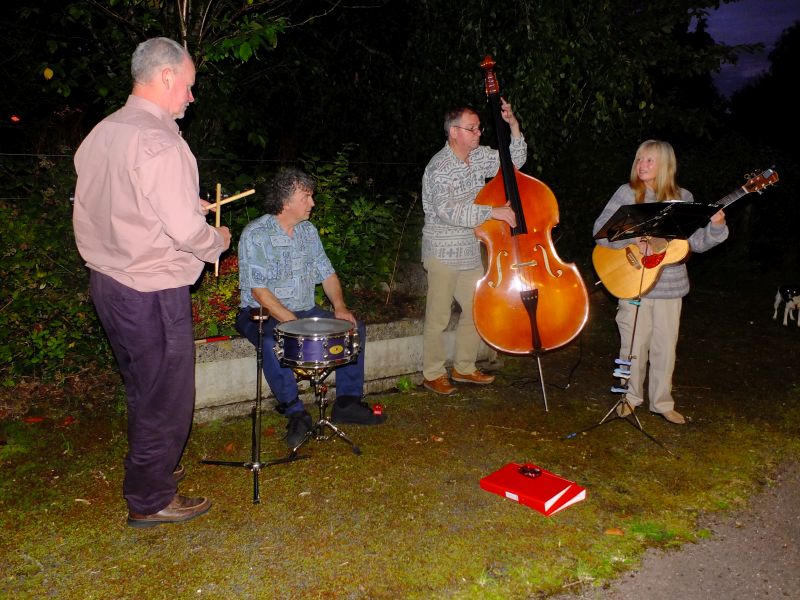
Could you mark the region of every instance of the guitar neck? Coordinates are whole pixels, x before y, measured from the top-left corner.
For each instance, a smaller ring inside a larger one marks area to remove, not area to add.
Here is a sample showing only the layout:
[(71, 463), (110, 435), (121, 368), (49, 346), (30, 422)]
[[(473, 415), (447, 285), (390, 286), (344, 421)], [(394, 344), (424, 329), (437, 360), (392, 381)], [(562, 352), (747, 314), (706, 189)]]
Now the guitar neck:
[(713, 206), (717, 206), (722, 209), (732, 204), (732, 203), (750, 193), (744, 186), (743, 186), (727, 195), (712, 205)]

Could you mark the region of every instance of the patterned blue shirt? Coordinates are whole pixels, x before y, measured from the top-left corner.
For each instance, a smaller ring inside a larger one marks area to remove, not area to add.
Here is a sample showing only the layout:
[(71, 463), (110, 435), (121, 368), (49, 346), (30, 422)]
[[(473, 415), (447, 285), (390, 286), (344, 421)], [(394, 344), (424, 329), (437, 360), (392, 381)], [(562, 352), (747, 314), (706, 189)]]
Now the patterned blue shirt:
[(281, 228), (275, 215), (266, 214), (249, 223), (242, 233), (238, 246), (239, 272), (239, 285), (241, 292), (240, 308), (258, 307), (259, 303), (252, 295), (251, 288), (267, 288), (288, 309), (294, 312), (312, 309), (315, 304), (315, 286), (335, 272), (324, 250), (316, 228), (309, 220), (297, 224), (291, 237)]

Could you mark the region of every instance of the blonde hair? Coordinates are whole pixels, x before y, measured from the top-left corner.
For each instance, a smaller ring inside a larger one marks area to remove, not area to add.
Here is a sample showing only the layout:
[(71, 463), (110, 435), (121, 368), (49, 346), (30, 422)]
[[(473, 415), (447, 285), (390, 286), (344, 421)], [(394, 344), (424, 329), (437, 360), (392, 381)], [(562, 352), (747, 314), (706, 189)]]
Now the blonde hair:
[(635, 203), (643, 203), (647, 189), (645, 184), (638, 176), (637, 164), (644, 152), (650, 150), (655, 150), (657, 157), (657, 172), (653, 185), (655, 197), (657, 202), (680, 199), (680, 189), (676, 181), (677, 161), (673, 147), (667, 142), (659, 140), (652, 139), (642, 142), (637, 149), (630, 173), (630, 186), (635, 191)]

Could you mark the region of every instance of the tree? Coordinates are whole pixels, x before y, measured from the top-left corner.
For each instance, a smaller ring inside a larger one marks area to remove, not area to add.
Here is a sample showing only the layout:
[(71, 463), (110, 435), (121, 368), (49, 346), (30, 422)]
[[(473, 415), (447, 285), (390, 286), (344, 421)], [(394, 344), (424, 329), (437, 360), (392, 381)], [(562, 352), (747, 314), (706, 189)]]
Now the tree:
[[(730, 57), (730, 49), (715, 45), (702, 28), (704, 16), (719, 1), (623, 0), (549, 2), (542, 0), (511, 0), (500, 7), (482, 0), (368, 0), (351, 7), (346, 1), (304, 2), (282, 0), (94, 0), (66, 3), (43, 0), (32, 5), (16, 0), (19, 28), (31, 42), (14, 55), (25, 60), (28, 81), (34, 76), (40, 87), (92, 112), (89, 122), (123, 103), (128, 87), (127, 67), (131, 48), (147, 36), (166, 35), (185, 42), (198, 63), (197, 103), (183, 129), (197, 151), (247, 153), (250, 157), (291, 160), (310, 150), (333, 154), (345, 143), (358, 143), (364, 156), (389, 162), (425, 161), (434, 140), (441, 140), (441, 114), (448, 104), (470, 102), (480, 107), (484, 103), (479, 62), (486, 53), (496, 57), (501, 87), (513, 99), (530, 138), (534, 171), (550, 169), (564, 147), (577, 139), (601, 140), (671, 127), (675, 121), (703, 135), (712, 125), (709, 73)], [(689, 32), (691, 19), (699, 20), (697, 31)], [(40, 76), (47, 68), (53, 73), (48, 80)], [(703, 90), (702, 106), (698, 106), (698, 88)]]
[(788, 150), (796, 146), (800, 120), (797, 115), (796, 105), (794, 100), (797, 65), (800, 58), (800, 22), (796, 22), (783, 32), (769, 55), (770, 65), (768, 72), (736, 93), (730, 102), (734, 125), (739, 129), (748, 133), (752, 138), (765, 141)]
[(748, 148), (750, 157), (757, 156), (766, 163), (763, 167), (774, 166), (781, 176), (779, 184), (748, 207), (748, 214), (752, 213), (752, 241), (748, 249), (751, 257), (771, 267), (782, 265), (793, 275), (800, 269), (800, 250), (786, 240), (795, 239), (800, 228), (800, 208), (796, 200), (800, 194), (800, 189), (793, 174), (800, 170), (800, 158), (796, 142), (800, 128), (800, 121), (795, 104), (796, 66), (800, 58), (800, 22), (796, 22), (783, 32), (769, 56), (770, 66), (767, 73), (732, 96), (729, 124), (736, 148)]
[[(57, 0), (41, 0), (35, 3), (15, 2), (16, 21), (11, 29), (14, 35), (10, 48), (11, 63), (22, 81), (37, 83), (24, 89), (35, 97), (35, 91), (43, 92), (47, 101), (34, 106), (27, 112), (41, 123), (41, 127), (33, 127), (29, 138), (36, 140), (45, 128), (52, 131), (53, 120), (73, 112), (83, 114), (85, 123), (70, 141), (73, 146), (99, 118), (122, 105), (130, 89), (130, 55), (136, 44), (150, 37), (165, 36), (181, 42), (192, 55), (197, 65), (199, 96), (208, 91), (209, 104), (226, 99), (225, 94), (236, 88), (239, 67), (259, 54), (273, 49), (291, 14), (296, 11), (289, 0), (246, 1), (226, 0), (96, 0), (63, 3)], [(214, 123), (219, 118), (208, 118), (218, 109), (211, 109), (198, 119), (205, 122), (202, 131), (213, 134), (219, 129)], [(236, 122), (236, 104), (231, 102), (232, 121)], [(252, 140), (259, 144), (259, 131), (251, 131)]]

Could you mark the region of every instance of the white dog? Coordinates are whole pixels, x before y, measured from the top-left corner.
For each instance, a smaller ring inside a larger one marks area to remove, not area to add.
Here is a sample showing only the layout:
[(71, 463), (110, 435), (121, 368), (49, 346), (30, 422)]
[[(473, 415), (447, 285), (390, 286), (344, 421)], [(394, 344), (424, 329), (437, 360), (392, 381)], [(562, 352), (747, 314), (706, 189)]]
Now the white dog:
[(776, 294), (775, 298), (773, 320), (777, 320), (778, 309), (782, 301), (785, 303), (783, 322), (784, 327), (788, 324), (788, 320), (792, 319), (797, 321), (798, 327), (800, 327), (800, 319), (795, 315), (795, 311), (800, 309), (800, 285), (794, 284), (780, 286)]

